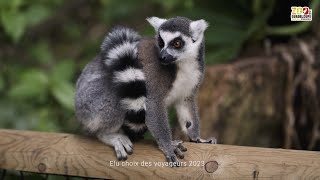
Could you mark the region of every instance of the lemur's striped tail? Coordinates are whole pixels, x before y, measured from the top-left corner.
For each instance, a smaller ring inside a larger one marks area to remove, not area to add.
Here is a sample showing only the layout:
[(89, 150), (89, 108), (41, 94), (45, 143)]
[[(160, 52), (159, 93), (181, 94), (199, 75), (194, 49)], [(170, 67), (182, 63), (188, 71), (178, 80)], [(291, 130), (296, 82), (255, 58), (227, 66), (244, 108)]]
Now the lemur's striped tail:
[(125, 119), (122, 129), (132, 140), (137, 140), (143, 138), (143, 134), (148, 130), (145, 124), (145, 113), (146, 107), (145, 105), (146, 95), (145, 76), (143, 72), (141, 63), (139, 63), (137, 55), (137, 46), (141, 37), (136, 32), (131, 29), (119, 27), (112, 30), (105, 39), (101, 47), (102, 50), (103, 62), (107, 67), (112, 76), (112, 82), (121, 100), (121, 105), (126, 112)]

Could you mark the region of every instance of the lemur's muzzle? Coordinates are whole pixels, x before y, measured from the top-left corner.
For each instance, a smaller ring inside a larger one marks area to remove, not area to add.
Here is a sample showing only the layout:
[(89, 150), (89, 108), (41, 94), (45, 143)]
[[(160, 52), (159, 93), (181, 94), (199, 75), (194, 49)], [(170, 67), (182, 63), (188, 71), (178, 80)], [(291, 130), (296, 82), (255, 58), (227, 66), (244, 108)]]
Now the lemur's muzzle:
[(171, 55), (170, 55), (165, 49), (161, 51), (160, 54), (160, 60), (162, 64), (169, 64), (175, 61), (177, 59)]

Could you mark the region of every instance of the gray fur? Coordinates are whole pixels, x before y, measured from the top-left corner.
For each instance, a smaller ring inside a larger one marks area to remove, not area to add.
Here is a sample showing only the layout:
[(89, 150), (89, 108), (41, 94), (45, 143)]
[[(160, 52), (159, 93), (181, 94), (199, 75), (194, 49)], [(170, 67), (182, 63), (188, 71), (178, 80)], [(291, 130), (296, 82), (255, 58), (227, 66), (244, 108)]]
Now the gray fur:
[[(204, 39), (203, 34), (208, 25), (204, 20), (192, 21), (183, 17), (178, 17), (167, 20), (154, 17), (147, 19), (155, 29), (158, 37), (163, 32), (169, 32), (164, 34), (179, 32), (186, 44), (183, 49), (168, 51), (169, 52), (174, 52), (174, 61), (164, 64), (159, 60), (160, 52), (165, 49), (168, 50), (173, 47), (166, 46), (162, 49), (158, 45), (157, 39), (151, 38), (142, 38), (134, 49), (137, 49), (138, 60), (141, 64), (145, 79), (145, 86), (147, 94), (145, 102), (145, 124), (157, 142), (160, 148), (164, 153), (168, 161), (173, 162), (178, 162), (178, 157), (183, 158), (182, 151), (186, 150), (182, 145), (180, 141), (172, 141), (172, 136), (168, 121), (168, 107), (173, 105), (177, 109), (177, 113), (180, 125), (192, 142), (200, 142), (215, 143), (214, 137), (207, 140), (200, 139), (199, 122), (199, 114), (196, 100), (196, 96), (204, 74)], [(76, 114), (83, 127), (94, 134), (103, 142), (114, 147), (119, 160), (124, 160), (132, 151), (132, 144), (126, 135), (123, 134), (121, 127), (123, 125), (125, 116), (120, 102), (121, 100), (114, 91), (114, 87), (110, 81), (111, 75), (109, 70), (104, 65), (105, 59), (105, 55), (102, 51), (102, 56), (100, 55), (86, 66), (81, 75), (77, 83), (76, 104)], [(102, 50), (107, 51), (113, 49), (111, 40), (106, 47), (104, 43)], [(166, 37), (167, 45), (171, 38)], [(136, 33), (133, 37), (139, 37)]]
[[(119, 129), (124, 120), (124, 116), (120, 105), (118, 96), (115, 95), (111, 86), (108, 86), (107, 75), (108, 77), (108, 72), (106, 72), (102, 64), (101, 60), (101, 56), (97, 56), (96, 58), (85, 67), (77, 82), (76, 89), (77, 89), (76, 94), (75, 102), (76, 114), (77, 118), (80, 122), (85, 130), (91, 133), (96, 133), (102, 131), (110, 132), (114, 132)], [(96, 119), (100, 119), (101, 121), (98, 126), (94, 126), (95, 123), (91, 122)]]
[(177, 17), (169, 19), (160, 26), (159, 30), (169, 31), (172, 32), (180, 32), (187, 36), (191, 36), (191, 32), (189, 28), (190, 24), (192, 21), (189, 19), (185, 17)]

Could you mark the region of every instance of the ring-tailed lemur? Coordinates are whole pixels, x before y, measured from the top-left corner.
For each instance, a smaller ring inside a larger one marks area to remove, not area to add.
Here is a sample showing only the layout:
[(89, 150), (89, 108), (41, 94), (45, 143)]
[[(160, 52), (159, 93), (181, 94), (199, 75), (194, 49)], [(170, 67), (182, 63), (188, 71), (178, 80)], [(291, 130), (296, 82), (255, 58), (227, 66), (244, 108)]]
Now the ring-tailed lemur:
[(183, 151), (187, 151), (180, 141), (172, 141), (171, 133), (168, 122), (167, 107), (171, 105), (175, 106), (181, 128), (188, 136), (192, 142), (216, 143), (215, 137), (204, 140), (200, 138), (199, 125), (199, 117), (196, 100), (196, 95), (204, 74), (204, 32), (209, 25), (203, 20), (192, 21), (184, 17), (177, 17), (166, 20), (155, 17), (147, 18), (147, 20), (156, 30), (156, 38), (142, 38), (135, 32), (128, 28), (115, 28), (105, 38), (101, 46), (101, 51), (98, 56), (85, 67), (77, 82), (77, 88), (75, 105), (77, 118), (86, 130), (96, 135), (99, 140), (106, 144), (114, 147), (118, 160), (127, 160), (127, 154), (131, 154), (133, 150), (132, 140), (137, 140), (143, 138), (144, 133), (149, 130), (157, 142), (169, 162), (179, 162), (177, 156), (183, 159)]

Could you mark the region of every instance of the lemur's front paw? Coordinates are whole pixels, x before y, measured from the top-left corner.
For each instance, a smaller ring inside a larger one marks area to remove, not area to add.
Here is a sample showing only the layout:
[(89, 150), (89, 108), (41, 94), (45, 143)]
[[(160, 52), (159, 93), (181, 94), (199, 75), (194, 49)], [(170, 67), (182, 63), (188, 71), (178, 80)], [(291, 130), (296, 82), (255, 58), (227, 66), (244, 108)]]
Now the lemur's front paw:
[(183, 152), (187, 151), (187, 149), (182, 143), (184, 142), (181, 140), (173, 140), (172, 142), (171, 140), (171, 145), (174, 146), (174, 152), (179, 158), (183, 159), (184, 157), (184, 156)]
[[(177, 167), (181, 165), (181, 164), (178, 158), (183, 159), (184, 157), (184, 156), (183, 152), (187, 151), (187, 148), (182, 145), (182, 141), (180, 140), (175, 140), (171, 141), (171, 147), (169, 149), (164, 151), (167, 161), (171, 167)], [(168, 147), (167, 145), (166, 147)]]
[(170, 154), (172, 155), (166, 155), (166, 158), (169, 163), (171, 163), (171, 167), (176, 166), (180, 163), (178, 162), (180, 162), (175, 154)]
[(217, 139), (213, 137), (211, 137), (207, 139), (197, 138), (194, 140), (190, 139), (192, 140), (190, 140), (191, 142), (202, 143), (217, 144)]
[(131, 141), (127, 137), (123, 136), (124, 137), (119, 137), (117, 142), (114, 143), (114, 147), (116, 154), (117, 158), (119, 161), (124, 160), (124, 161), (127, 160), (128, 155), (129, 153), (129, 155), (133, 153), (133, 146)]
[(170, 153), (172, 154), (167, 154), (166, 157), (168, 163), (169, 161), (169, 166), (172, 167), (180, 167), (181, 165), (181, 163), (178, 158), (176, 154), (174, 153)]

